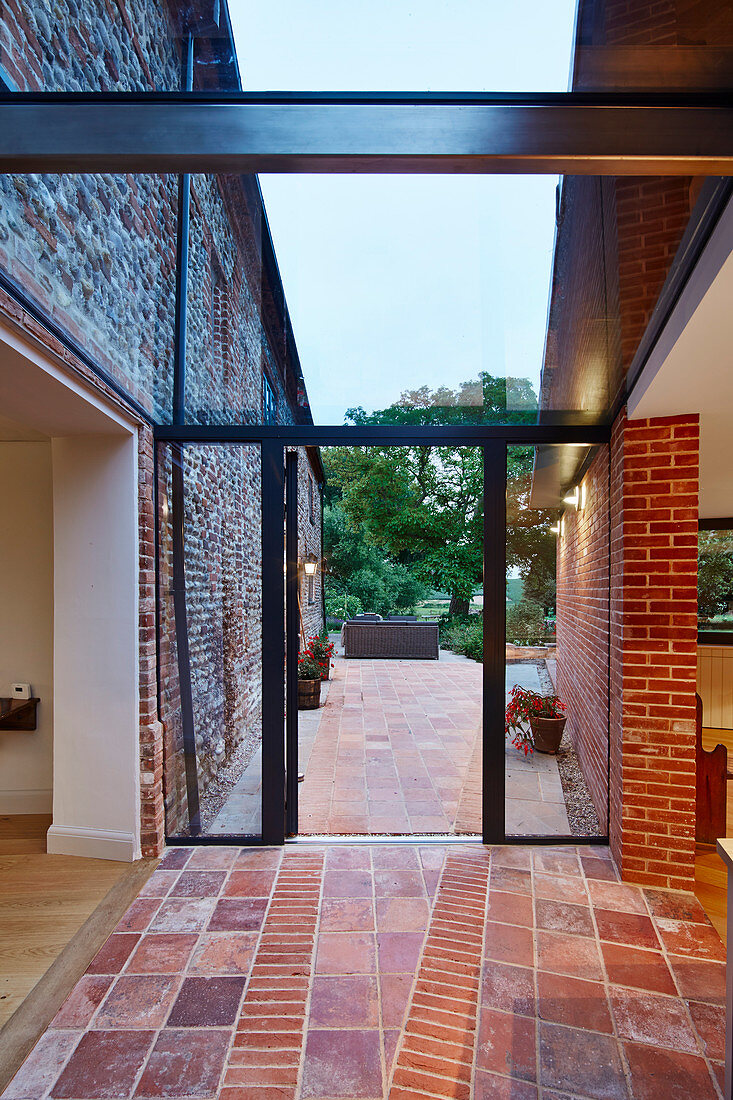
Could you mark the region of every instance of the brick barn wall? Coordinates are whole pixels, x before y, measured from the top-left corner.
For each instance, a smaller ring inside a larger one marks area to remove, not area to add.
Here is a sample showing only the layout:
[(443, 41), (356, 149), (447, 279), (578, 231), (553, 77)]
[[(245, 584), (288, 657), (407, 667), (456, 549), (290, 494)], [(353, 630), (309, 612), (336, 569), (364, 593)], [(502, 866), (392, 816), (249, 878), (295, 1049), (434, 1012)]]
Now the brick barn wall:
[(608, 701), (609, 637), (609, 457), (608, 447), (600, 447), (582, 481), (586, 504), (582, 510), (567, 509), (563, 518), (563, 531), (557, 545), (557, 654), (558, 694), (566, 707), (567, 721), (566, 731), (571, 737), (602, 828), (608, 818)]
[[(299, 561), (304, 562), (310, 553), (318, 558), (319, 566), (313, 580), (313, 591), (312, 602), (309, 598), (309, 589), (308, 580), (302, 570), (300, 584), (300, 604), (302, 625), (306, 641), (312, 636), (321, 632), (324, 625), (322, 609), (322, 586), (323, 578), (320, 564), (322, 557), (321, 530), (321, 507), (320, 486), (317, 479), (318, 475), (312, 467), (305, 448), (299, 448), (298, 473), (298, 493)], [(313, 500), (313, 513), (310, 507), (310, 490), (308, 486), (312, 486)]]
[(697, 548), (699, 428), (697, 415), (628, 422), (623, 413), (614, 427), (612, 443), (611, 552), (611, 844), (625, 879), (641, 884), (691, 890), (694, 880), (695, 822), (695, 708), (697, 628)]

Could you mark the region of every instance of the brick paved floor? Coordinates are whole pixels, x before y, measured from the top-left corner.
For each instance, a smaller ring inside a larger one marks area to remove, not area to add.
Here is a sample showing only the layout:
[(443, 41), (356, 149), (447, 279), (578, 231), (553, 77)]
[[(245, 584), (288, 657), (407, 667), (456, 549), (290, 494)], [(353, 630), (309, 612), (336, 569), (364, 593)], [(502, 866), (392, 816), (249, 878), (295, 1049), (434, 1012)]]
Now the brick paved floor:
[(99, 953), (4, 1094), (2, 1100), (192, 1098), (199, 1100), (418, 1100), (690, 1100), (721, 1100), (723, 1046), (724, 951), (694, 896), (622, 885), (605, 848), (484, 848), (479, 845), (298, 845), (284, 849), (172, 848)]

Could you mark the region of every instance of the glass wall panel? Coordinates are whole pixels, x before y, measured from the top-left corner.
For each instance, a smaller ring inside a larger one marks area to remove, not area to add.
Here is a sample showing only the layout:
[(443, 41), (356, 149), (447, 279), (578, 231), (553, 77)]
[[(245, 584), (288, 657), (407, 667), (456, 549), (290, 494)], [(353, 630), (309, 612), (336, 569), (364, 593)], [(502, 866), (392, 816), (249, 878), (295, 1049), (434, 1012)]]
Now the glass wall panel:
[[(479, 834), (481, 830), (483, 598), (483, 468), (480, 448), (419, 447), (323, 448), (320, 453), (325, 476), (323, 561), (316, 560), (318, 514), (310, 521), (310, 498), (301, 493), (300, 516), (301, 709), (299, 713), (300, 833), (313, 834)], [(326, 635), (318, 637), (321, 627), (321, 580), (326, 612)], [(309, 695), (309, 675), (326, 677)]]
[[(165, 790), (167, 835), (257, 835), (261, 834), (262, 708), (261, 464), (259, 447), (255, 445), (160, 447), (158, 475), (160, 661), (159, 671), (161, 718), (165, 726)], [(190, 666), (191, 711), (187, 711), (186, 690)]]
[(512, 446), (507, 449), (506, 774), (505, 826), (507, 834), (522, 836), (602, 836), (607, 833), (608, 791), (609, 579), (609, 472), (608, 447)]

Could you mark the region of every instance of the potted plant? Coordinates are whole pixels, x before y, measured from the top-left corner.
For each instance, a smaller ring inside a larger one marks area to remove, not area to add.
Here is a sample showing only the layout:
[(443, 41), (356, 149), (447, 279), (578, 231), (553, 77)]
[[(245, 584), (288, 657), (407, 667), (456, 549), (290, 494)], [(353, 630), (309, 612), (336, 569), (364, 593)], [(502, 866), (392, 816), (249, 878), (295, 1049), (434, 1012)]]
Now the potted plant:
[(566, 721), (563, 704), (556, 695), (543, 695), (515, 684), (510, 694), (510, 700), (505, 711), (505, 730), (507, 735), (512, 734), (512, 744), (526, 755), (533, 750), (555, 755), (560, 744)]
[(330, 678), (330, 670), (332, 666), (332, 658), (334, 651), (334, 643), (328, 640), (327, 632), (324, 630), (323, 634), (312, 636), (309, 640), (308, 646), (304, 651), (304, 655), (311, 656), (318, 662), (321, 667), (321, 679), (325, 681)]
[(321, 666), (314, 657), (303, 652), (298, 658), (298, 709), (317, 709), (320, 705)]

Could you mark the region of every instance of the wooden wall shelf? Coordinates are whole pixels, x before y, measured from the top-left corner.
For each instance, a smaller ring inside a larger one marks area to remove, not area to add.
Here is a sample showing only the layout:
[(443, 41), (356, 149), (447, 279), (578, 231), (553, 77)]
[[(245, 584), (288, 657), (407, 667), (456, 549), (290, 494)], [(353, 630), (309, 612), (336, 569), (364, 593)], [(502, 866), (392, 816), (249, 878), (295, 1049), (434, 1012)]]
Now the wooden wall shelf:
[(0, 730), (31, 731), (37, 729), (37, 706), (40, 701), (39, 697), (25, 700), (14, 698), (0, 697)]

